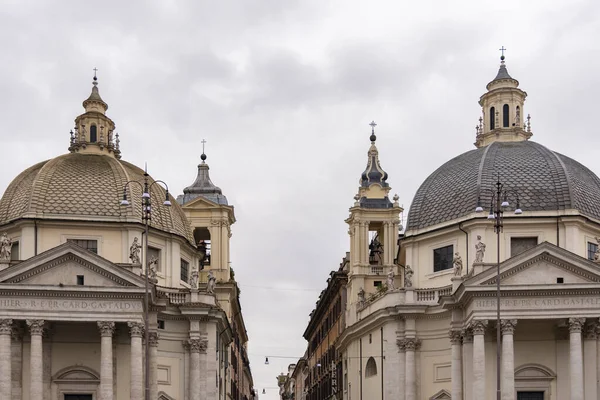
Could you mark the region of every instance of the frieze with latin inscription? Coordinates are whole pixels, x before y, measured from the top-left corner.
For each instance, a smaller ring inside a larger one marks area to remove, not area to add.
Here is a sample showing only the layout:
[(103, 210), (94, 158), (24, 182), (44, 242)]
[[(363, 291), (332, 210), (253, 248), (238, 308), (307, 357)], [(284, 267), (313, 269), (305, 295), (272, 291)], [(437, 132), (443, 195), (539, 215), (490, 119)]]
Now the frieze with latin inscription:
[[(600, 308), (600, 297), (573, 297), (555, 298), (540, 297), (538, 298), (508, 299), (501, 299), (500, 306), (505, 309), (535, 309), (546, 310), (559, 309), (582, 308)], [(496, 309), (497, 300), (493, 298), (487, 298), (485, 299), (474, 299), (472, 303), (471, 307), (477, 310), (481, 310)]]
[(0, 309), (9, 310), (35, 310), (48, 311), (87, 312), (91, 311), (102, 312), (142, 312), (143, 308), (141, 302), (137, 301), (92, 300), (72, 299), (42, 299), (20, 298), (0, 298)]

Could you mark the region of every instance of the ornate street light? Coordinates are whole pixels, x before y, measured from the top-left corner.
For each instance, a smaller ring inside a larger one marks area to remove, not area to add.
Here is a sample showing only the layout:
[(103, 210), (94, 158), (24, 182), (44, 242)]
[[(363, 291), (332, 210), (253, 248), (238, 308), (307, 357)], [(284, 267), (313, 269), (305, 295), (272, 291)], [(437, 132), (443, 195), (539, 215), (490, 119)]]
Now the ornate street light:
[[(496, 292), (497, 306), (496, 326), (497, 330), (497, 374), (496, 378), (497, 390), (497, 400), (501, 400), (501, 330), (500, 307), (501, 294), (500, 287), (500, 235), (503, 229), (503, 219), (504, 209), (510, 205), (508, 198), (509, 194), (515, 196), (516, 200), (516, 206), (514, 212), (515, 216), (522, 214), (518, 193), (504, 188), (504, 184), (500, 181), (500, 177), (498, 173), (498, 179), (495, 185), (497, 190), (488, 189), (491, 193), (490, 210), (487, 219), (494, 220), (494, 230), (497, 236), (497, 288)], [(475, 212), (479, 213), (483, 212), (483, 208), (481, 204), (481, 199), (479, 196)]]
[(123, 197), (119, 204), (122, 206), (128, 206), (130, 203), (127, 198), (127, 189), (130, 184), (138, 184), (143, 191), (141, 198), (142, 202), (142, 217), (145, 227), (145, 246), (144, 244), (145, 253), (142, 258), (145, 262), (145, 308), (144, 306), (145, 346), (145, 400), (150, 400), (150, 386), (149, 375), (150, 367), (149, 344), (150, 340), (149, 329), (149, 273), (148, 246), (149, 223), (151, 219), (151, 198), (150, 191), (153, 185), (158, 184), (164, 185), (166, 192), (166, 196), (163, 206), (171, 206), (169, 194), (168, 185), (163, 181), (159, 180), (149, 183), (147, 170), (145, 170), (143, 183), (136, 181), (129, 181), (124, 184), (123, 189)]

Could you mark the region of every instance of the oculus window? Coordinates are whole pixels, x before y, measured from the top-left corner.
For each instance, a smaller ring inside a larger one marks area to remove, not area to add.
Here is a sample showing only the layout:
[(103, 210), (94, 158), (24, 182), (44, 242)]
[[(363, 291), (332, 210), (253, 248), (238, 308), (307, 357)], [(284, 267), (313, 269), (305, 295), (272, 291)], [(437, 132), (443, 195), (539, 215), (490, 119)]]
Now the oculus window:
[(442, 247), (433, 250), (434, 260), (434, 272), (437, 272), (453, 268), (452, 267), (453, 253), (453, 245)]

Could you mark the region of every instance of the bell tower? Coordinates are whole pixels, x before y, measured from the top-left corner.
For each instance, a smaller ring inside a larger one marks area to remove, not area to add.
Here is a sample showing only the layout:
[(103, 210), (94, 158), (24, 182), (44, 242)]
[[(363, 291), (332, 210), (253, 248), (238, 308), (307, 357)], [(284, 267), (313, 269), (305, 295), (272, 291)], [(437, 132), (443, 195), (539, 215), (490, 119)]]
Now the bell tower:
[(75, 120), (75, 128), (70, 133), (70, 144), (68, 148), (70, 152), (91, 153), (104, 153), (113, 156), (119, 160), (121, 156), (118, 133), (113, 136), (115, 128), (115, 124), (106, 114), (108, 106), (100, 96), (98, 88), (98, 79), (96, 75), (97, 69), (94, 69), (93, 85), (91, 94), (83, 103), (85, 113), (78, 116)]
[(398, 201), (399, 197), (395, 195), (392, 203), (388, 196), (391, 189), (387, 181), (388, 175), (382, 168), (379, 161), (378, 150), (376, 146), (375, 121), (370, 124), (372, 130), (370, 138), (371, 144), (367, 154), (367, 165), (359, 181), (359, 187), (354, 204), (350, 209), (350, 217), (345, 221), (349, 226), (350, 246), (349, 291), (349, 303), (355, 303), (359, 297), (359, 293), (362, 289), (366, 294), (374, 293), (386, 284), (386, 276), (391, 269), (397, 277), (398, 271), (396, 260), (398, 249), (398, 235), (400, 224), (400, 215), (403, 209), (399, 205)]
[(475, 146), (480, 148), (496, 141), (508, 142), (528, 140), (532, 135), (528, 116), (526, 124), (524, 118), (524, 103), (528, 93), (518, 88), (519, 82), (509, 75), (505, 62), (504, 47), (501, 47), (502, 53), (500, 67), (496, 76), (487, 86), (487, 92), (480, 97), (479, 103), (482, 108), (482, 115), (476, 128), (476, 137)]

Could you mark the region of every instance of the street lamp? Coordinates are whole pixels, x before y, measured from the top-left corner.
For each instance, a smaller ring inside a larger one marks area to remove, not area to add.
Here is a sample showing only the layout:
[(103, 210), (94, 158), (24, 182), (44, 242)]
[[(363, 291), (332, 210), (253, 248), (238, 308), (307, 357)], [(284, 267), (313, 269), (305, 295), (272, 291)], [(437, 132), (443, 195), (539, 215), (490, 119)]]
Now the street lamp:
[[(516, 206), (514, 212), (515, 216), (522, 214), (518, 193), (504, 188), (504, 184), (500, 181), (500, 177), (498, 173), (498, 179), (496, 183), (496, 190), (488, 189), (491, 193), (490, 210), (487, 219), (494, 220), (494, 230), (497, 236), (497, 288), (496, 292), (497, 304), (497, 316), (496, 320), (497, 330), (497, 374), (496, 378), (497, 382), (497, 400), (501, 400), (501, 330), (500, 307), (501, 294), (500, 287), (500, 235), (503, 229), (503, 217), (504, 209), (510, 205), (508, 198), (509, 194), (516, 196)], [(484, 212), (481, 203), (481, 199), (479, 196), (475, 210), (478, 213)]]
[(160, 183), (166, 188), (166, 196), (163, 206), (171, 206), (171, 202), (169, 196), (168, 186), (164, 181), (158, 180), (149, 183), (147, 170), (145, 170), (143, 184), (137, 181), (129, 181), (124, 184), (123, 189), (123, 197), (119, 204), (122, 206), (128, 206), (130, 203), (127, 198), (127, 189), (130, 184), (138, 184), (143, 191), (141, 198), (142, 202), (142, 217), (145, 227), (145, 254), (142, 258), (145, 262), (145, 306), (144, 310), (145, 342), (146, 342), (145, 349), (145, 400), (150, 400), (150, 392), (149, 373), (150, 369), (149, 344), (150, 339), (149, 330), (149, 276), (148, 243), (149, 223), (151, 219), (151, 198), (150, 191), (153, 185)]

